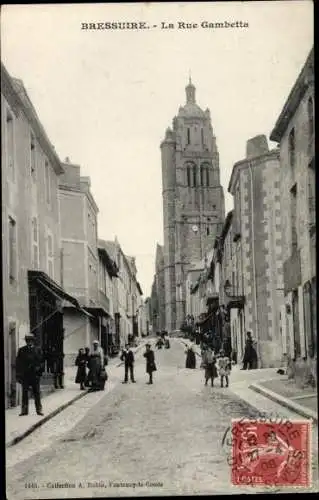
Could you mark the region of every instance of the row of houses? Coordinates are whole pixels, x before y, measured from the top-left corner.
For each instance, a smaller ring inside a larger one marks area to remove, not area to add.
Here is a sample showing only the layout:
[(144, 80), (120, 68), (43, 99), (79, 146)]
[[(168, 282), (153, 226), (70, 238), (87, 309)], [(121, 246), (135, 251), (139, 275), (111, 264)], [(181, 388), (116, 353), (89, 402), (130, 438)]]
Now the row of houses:
[[(290, 376), (302, 385), (316, 382), (317, 342), (316, 319), (316, 251), (314, 136), (314, 57), (312, 49), (268, 138), (278, 146), (270, 150), (266, 135), (259, 135), (247, 141), (246, 157), (234, 165), (227, 190), (233, 196), (233, 209), (227, 214), (223, 226), (212, 247), (201, 261), (193, 262), (188, 270), (186, 282), (186, 313), (184, 325), (198, 332), (210, 332), (213, 336), (216, 348), (225, 347), (235, 360), (241, 362), (244, 352), (247, 331), (251, 331), (257, 342), (259, 368), (286, 366)], [(156, 302), (154, 307), (156, 320), (161, 316), (161, 295), (155, 285), (161, 279), (158, 272), (154, 283)], [(157, 252), (159, 262), (162, 254), (159, 247)]]
[(44, 352), (45, 361), (44, 386), (53, 383), (55, 362), (59, 360), (63, 367), (74, 363), (74, 359), (79, 347), (91, 346), (93, 339), (99, 339), (103, 348), (111, 355), (116, 354), (120, 347), (134, 337), (149, 333), (148, 305), (144, 303), (142, 290), (138, 281), (135, 258), (125, 254), (118, 240), (105, 241), (98, 238), (98, 207), (91, 192), (90, 177), (81, 176), (80, 165), (72, 164), (68, 158), (61, 162), (40, 121), (21, 80), (11, 77), (2, 63), (1, 68), (1, 126), (2, 148), (2, 234), (3, 278), (2, 284), (4, 315), (3, 333), (4, 337), (6, 406), (15, 406), (18, 402), (15, 368), (16, 350), (23, 344), (25, 334), (31, 331)]

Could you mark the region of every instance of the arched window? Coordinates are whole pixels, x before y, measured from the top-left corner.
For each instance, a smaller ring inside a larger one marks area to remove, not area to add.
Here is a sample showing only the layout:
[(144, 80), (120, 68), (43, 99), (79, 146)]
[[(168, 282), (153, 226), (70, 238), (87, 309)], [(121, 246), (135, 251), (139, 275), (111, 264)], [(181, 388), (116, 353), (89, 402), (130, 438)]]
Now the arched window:
[(190, 144), (190, 128), (187, 128), (187, 144)]
[(209, 173), (209, 169), (207, 165), (206, 170), (206, 186), (209, 186), (210, 184)]
[(314, 133), (314, 111), (313, 100), (311, 96), (308, 100), (307, 106), (308, 118), (309, 135), (310, 139), (313, 135)]
[(188, 165), (187, 168), (187, 183), (188, 187), (191, 187), (191, 166)]
[(202, 164), (200, 170), (201, 186), (204, 186), (204, 178), (205, 168)]
[(288, 147), (289, 163), (292, 168), (295, 166), (295, 132), (294, 128), (292, 128), (289, 134), (288, 141)]
[(193, 186), (195, 187), (197, 186), (196, 171), (196, 167), (194, 164), (193, 169)]

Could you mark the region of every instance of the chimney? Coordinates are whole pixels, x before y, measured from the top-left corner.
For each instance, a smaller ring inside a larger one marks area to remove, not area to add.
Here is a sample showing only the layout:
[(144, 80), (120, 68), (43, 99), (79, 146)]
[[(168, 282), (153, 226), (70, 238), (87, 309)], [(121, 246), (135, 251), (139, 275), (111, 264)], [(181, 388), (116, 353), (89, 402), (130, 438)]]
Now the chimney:
[(249, 159), (259, 156), (260, 156), (269, 152), (269, 149), (267, 140), (266, 136), (262, 134), (263, 135), (258, 135), (248, 140), (246, 146), (246, 158)]

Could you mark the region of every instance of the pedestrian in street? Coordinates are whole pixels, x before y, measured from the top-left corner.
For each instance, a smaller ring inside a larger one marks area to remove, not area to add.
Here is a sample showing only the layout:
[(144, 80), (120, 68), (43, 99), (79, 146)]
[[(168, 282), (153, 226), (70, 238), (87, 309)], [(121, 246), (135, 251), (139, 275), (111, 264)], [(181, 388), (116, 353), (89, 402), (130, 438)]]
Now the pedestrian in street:
[(158, 349), (162, 349), (163, 344), (164, 342), (163, 343), (163, 338), (160, 336), (157, 341), (155, 345)]
[(124, 381), (122, 382), (123, 384), (128, 382), (128, 373), (130, 373), (130, 378), (132, 383), (136, 383), (134, 376), (134, 364), (135, 360), (134, 358), (134, 354), (129, 344), (126, 344), (125, 349), (123, 349), (120, 359), (124, 361), (125, 373)]
[(40, 380), (44, 370), (44, 361), (41, 349), (34, 344), (34, 336), (31, 334), (26, 334), (25, 338), (26, 346), (21, 347), (18, 351), (16, 361), (16, 368), (17, 380), (22, 386), (22, 406), (20, 416), (28, 415), (29, 397), (29, 388), (32, 388), (35, 404), (37, 414), (43, 416), (40, 391)]
[(195, 369), (196, 367), (196, 356), (193, 347), (192, 343), (186, 350), (185, 352), (186, 354), (186, 368), (191, 369)]
[(252, 338), (252, 334), (249, 330), (247, 333), (243, 362), (243, 367), (240, 369), (243, 370), (252, 369), (257, 367), (257, 353), (254, 347), (254, 342)]
[(216, 365), (216, 358), (214, 353), (210, 347), (208, 346), (205, 350), (203, 356), (203, 365), (205, 369), (205, 385), (207, 385), (209, 378), (211, 381), (211, 385), (213, 388), (214, 384), (214, 379), (218, 377), (218, 375)]
[(226, 382), (226, 387), (230, 386), (229, 385), (229, 378), (231, 367), (231, 362), (229, 357), (225, 355), (225, 350), (221, 349), (219, 354), (218, 361), (218, 366), (220, 378), (221, 386), (222, 388), (224, 384), (224, 377)]
[(90, 376), (91, 376), (90, 367), (90, 349), (89, 347), (85, 347), (86, 366), (88, 369), (88, 371), (85, 382), (85, 387), (90, 387), (91, 383)]
[(105, 383), (107, 377), (105, 369), (105, 359), (103, 350), (100, 346), (98, 340), (93, 340), (93, 349), (91, 352), (89, 362), (90, 373), (91, 385), (90, 391), (96, 391), (104, 389)]
[(87, 362), (87, 357), (83, 348), (80, 348), (76, 359), (74, 364), (78, 367), (77, 370), (75, 381), (75, 383), (80, 384), (80, 388), (81, 390), (85, 390), (85, 383), (87, 376), (86, 370)]
[(149, 375), (149, 379), (148, 384), (153, 384), (153, 372), (157, 370), (156, 366), (155, 361), (154, 351), (151, 349), (151, 345), (150, 344), (146, 344), (146, 353), (145, 351), (144, 356), (146, 359), (146, 371)]

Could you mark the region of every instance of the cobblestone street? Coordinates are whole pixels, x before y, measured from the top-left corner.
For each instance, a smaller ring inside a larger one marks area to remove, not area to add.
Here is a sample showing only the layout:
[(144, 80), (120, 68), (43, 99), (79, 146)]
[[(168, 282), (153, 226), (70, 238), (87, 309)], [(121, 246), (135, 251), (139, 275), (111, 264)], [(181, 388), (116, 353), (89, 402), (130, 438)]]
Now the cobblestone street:
[[(146, 385), (147, 377), (145, 370), (144, 358), (140, 355), (136, 359), (136, 384), (121, 385), (124, 367), (115, 368), (110, 375), (108, 392), (89, 394), (64, 411), (20, 443), (7, 450), (7, 499), (12, 499), (116, 496), (194, 494), (255, 493), (263, 489), (246, 487), (237, 488), (230, 485), (230, 468), (226, 461), (229, 448), (222, 448), (222, 437), (230, 424), (231, 418), (257, 416), (256, 410), (238, 398), (228, 388), (221, 389), (218, 380), (214, 388), (203, 385), (203, 371), (198, 368), (194, 370), (186, 370), (184, 348), (179, 341), (173, 340), (171, 349), (155, 351), (158, 370), (154, 375), (154, 386)], [(68, 487), (56, 487), (67, 483)], [(118, 483), (128, 483), (121, 487)]]

